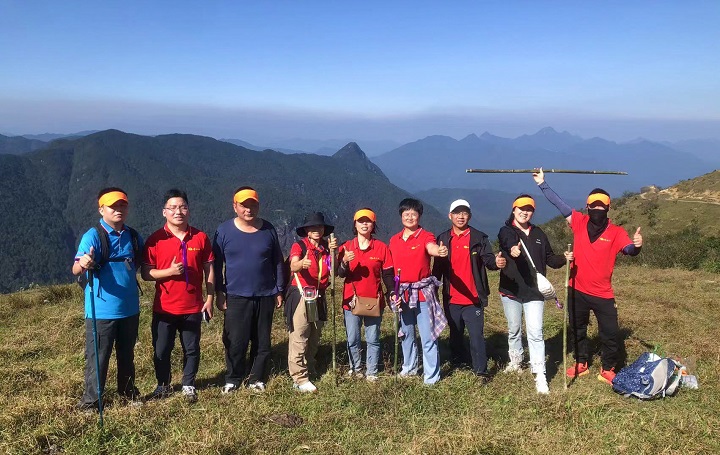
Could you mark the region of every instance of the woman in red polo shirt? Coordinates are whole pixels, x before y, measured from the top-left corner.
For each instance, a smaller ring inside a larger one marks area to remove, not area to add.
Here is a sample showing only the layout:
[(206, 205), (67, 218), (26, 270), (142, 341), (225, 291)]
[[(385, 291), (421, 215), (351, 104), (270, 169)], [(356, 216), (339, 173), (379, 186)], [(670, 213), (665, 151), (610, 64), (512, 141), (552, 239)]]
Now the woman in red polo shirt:
[(403, 364), (399, 377), (416, 376), (418, 369), (418, 357), (414, 331), (417, 324), (421, 340), (422, 349), (424, 382), (429, 385), (437, 382), (440, 377), (440, 365), (437, 338), (447, 325), (447, 320), (440, 304), (437, 299), (437, 289), (441, 283), (431, 274), (430, 261), (431, 256), (444, 257), (448, 255), (447, 246), (437, 244), (434, 234), (423, 229), (419, 223), (423, 210), (423, 204), (417, 199), (407, 198), (400, 202), (399, 211), (404, 229), (391, 238), (389, 244), (395, 269), (401, 271), (400, 282), (400, 320), (402, 339)]
[[(347, 335), (348, 350), (351, 376), (362, 376), (361, 342), (360, 329), (363, 322), (365, 326), (365, 337), (367, 346), (366, 379), (372, 382), (377, 380), (378, 365), (381, 357), (380, 336), (380, 328), (385, 301), (382, 294), (381, 280), (384, 282), (389, 296), (393, 293), (393, 263), (388, 247), (382, 242), (372, 237), (376, 227), (376, 215), (370, 208), (362, 208), (355, 213), (353, 231), (356, 237), (343, 244), (338, 251), (339, 264), (338, 275), (344, 279), (343, 302), (344, 318)], [(377, 311), (377, 315), (354, 315), (355, 296), (378, 300)]]
[(548, 394), (549, 390), (545, 373), (545, 347), (543, 329), (544, 298), (536, 283), (536, 271), (545, 275), (547, 266), (560, 269), (565, 263), (565, 256), (555, 254), (546, 235), (541, 229), (530, 222), (535, 210), (535, 200), (530, 196), (524, 193), (514, 200), (511, 213), (498, 235), (500, 249), (513, 259), (508, 261), (508, 265), (500, 274), (499, 290), (508, 326), (509, 363), (505, 369), (506, 372), (520, 372), (523, 358), (522, 333), (522, 318), (524, 313), (530, 360), (531, 371), (535, 376), (536, 391), (540, 394)]

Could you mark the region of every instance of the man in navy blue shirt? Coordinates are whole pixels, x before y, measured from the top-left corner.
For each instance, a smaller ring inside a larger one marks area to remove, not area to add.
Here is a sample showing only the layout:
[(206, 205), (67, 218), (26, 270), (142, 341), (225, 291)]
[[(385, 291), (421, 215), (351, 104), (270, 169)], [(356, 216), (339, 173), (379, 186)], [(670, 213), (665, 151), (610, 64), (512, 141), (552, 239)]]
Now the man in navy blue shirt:
[[(223, 223), (218, 227), (213, 240), (214, 263), (217, 295), (216, 303), (218, 308), (225, 311), (223, 334), (226, 364), (226, 383), (221, 392), (229, 393), (237, 389), (245, 379), (249, 388), (260, 393), (265, 390), (265, 366), (270, 354), (271, 342), (271, 328), (274, 310), (282, 305), (282, 297), (286, 280), (283, 270), (283, 257), (276, 230), (272, 224), (258, 217), (259, 199), (256, 191), (249, 187), (240, 187), (234, 192), (233, 205), (236, 217)], [(246, 356), (249, 343), (253, 343), (250, 350), (250, 367), (246, 369)]]

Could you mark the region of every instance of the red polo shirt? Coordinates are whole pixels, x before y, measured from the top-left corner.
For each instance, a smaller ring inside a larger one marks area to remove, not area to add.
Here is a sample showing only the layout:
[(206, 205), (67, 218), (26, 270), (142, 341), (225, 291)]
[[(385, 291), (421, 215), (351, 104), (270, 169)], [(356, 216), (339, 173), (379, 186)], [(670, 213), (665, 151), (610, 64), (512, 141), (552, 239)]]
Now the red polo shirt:
[(450, 303), (462, 305), (470, 305), (478, 301), (478, 296), (472, 272), (470, 257), (470, 229), (467, 229), (458, 235), (451, 229), (450, 244), (447, 248), (451, 248), (450, 255), (449, 282), (450, 286), (449, 291)]
[(611, 283), (612, 276), (617, 255), (626, 246), (633, 243), (626, 231), (622, 228), (609, 222), (607, 228), (595, 242), (590, 243), (587, 227), (589, 216), (573, 210), (571, 220), (571, 226), (574, 236), (574, 260), (570, 284), (573, 288), (590, 295), (606, 299), (615, 298)]
[(401, 269), (401, 282), (406, 283), (416, 282), (431, 275), (430, 260), (430, 256), (427, 252), (426, 247), (428, 243), (435, 243), (435, 238), (434, 234), (421, 228), (404, 240), (402, 231), (390, 238), (389, 246), (392, 256), (395, 269)]
[(371, 239), (367, 250), (360, 250), (357, 237), (341, 245), (338, 251), (338, 261), (342, 261), (346, 251), (351, 251), (355, 253), (355, 257), (348, 265), (349, 272), (344, 281), (343, 298), (343, 309), (351, 310), (348, 304), (353, 297), (354, 291), (361, 297), (376, 297), (380, 294), (381, 305), (384, 305), (384, 297), (382, 293), (382, 271), (393, 268), (392, 257), (388, 248), (384, 243), (376, 239)]
[[(166, 278), (155, 282), (156, 290), (153, 307), (154, 312), (180, 315), (200, 312), (204, 303), (203, 298), (204, 264), (211, 263), (214, 259), (211, 243), (206, 234), (190, 226), (182, 240), (173, 235), (166, 225), (150, 236), (145, 243), (144, 264), (156, 269), (165, 269), (169, 268), (173, 260), (184, 263), (187, 273)], [(183, 249), (186, 249), (186, 261), (183, 261)]]
[[(318, 287), (318, 276), (320, 276), (319, 290), (325, 290), (329, 285), (329, 261), (330, 253), (323, 245), (314, 246), (307, 237), (298, 241), (304, 242), (311, 261), (311, 265), (309, 269), (303, 269), (297, 273), (302, 287), (309, 286), (313, 286)], [(290, 258), (297, 257), (301, 257), (302, 252), (299, 244), (296, 241), (292, 246), (290, 252)], [(293, 275), (291, 285), (298, 287)]]

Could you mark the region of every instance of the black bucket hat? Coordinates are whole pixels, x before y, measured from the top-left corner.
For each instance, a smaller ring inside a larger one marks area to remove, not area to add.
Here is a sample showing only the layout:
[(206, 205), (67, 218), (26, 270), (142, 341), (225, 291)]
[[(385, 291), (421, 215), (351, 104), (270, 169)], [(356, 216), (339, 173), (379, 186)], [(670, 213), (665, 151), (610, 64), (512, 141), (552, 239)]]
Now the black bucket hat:
[(325, 229), (324, 232), (324, 236), (331, 234), (334, 230), (334, 226), (328, 225), (325, 221), (324, 214), (321, 212), (313, 212), (313, 213), (306, 215), (304, 221), (302, 225), (296, 228), (296, 234), (300, 237), (306, 236), (306, 229), (307, 227), (323, 225)]

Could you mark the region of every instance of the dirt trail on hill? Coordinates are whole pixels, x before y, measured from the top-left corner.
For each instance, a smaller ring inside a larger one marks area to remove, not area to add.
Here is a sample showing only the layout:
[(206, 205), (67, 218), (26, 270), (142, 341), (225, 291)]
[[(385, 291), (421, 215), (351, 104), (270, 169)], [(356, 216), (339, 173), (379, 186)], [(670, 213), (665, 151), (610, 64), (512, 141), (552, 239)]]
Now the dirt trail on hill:
[(703, 203), (704, 204), (720, 205), (720, 192), (706, 190), (702, 192), (693, 192), (681, 193), (675, 188), (669, 188), (659, 191), (651, 191), (639, 194), (642, 199), (647, 199), (649, 195), (655, 195), (663, 199), (681, 202)]

